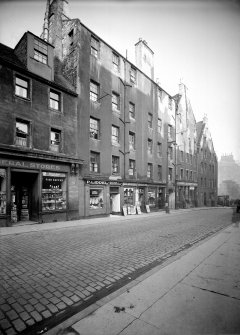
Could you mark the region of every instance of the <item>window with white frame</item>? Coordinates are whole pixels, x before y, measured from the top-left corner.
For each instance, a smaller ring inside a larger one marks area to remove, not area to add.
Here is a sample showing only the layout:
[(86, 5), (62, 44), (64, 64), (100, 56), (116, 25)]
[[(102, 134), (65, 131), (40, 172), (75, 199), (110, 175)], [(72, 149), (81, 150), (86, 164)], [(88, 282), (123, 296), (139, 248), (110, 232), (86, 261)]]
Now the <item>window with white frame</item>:
[(153, 143), (152, 139), (148, 139), (148, 153), (151, 154), (152, 154), (153, 148)]
[(135, 172), (135, 168), (136, 166), (135, 167), (135, 163), (136, 165), (135, 160), (130, 159), (129, 162), (129, 176), (134, 176)]
[(158, 142), (157, 145), (157, 155), (160, 157), (162, 157), (162, 143)]
[(173, 160), (173, 148), (171, 145), (168, 149), (169, 155), (170, 160)]
[(94, 102), (97, 102), (99, 98), (99, 84), (91, 80), (90, 83), (90, 100)]
[(168, 108), (172, 110), (172, 100), (169, 96), (168, 101)]
[(50, 108), (55, 110), (60, 111), (61, 109), (61, 97), (60, 93), (57, 92), (51, 89), (50, 88), (49, 99), (49, 104)]
[(119, 157), (117, 156), (112, 156), (112, 174), (119, 174), (120, 170), (119, 161)]
[(120, 132), (119, 131), (119, 127), (112, 125), (112, 134), (111, 139), (112, 137), (112, 143), (114, 144), (118, 144), (119, 142), (119, 136)]
[(150, 113), (148, 113), (148, 127), (152, 129), (153, 127), (153, 115)]
[(131, 150), (135, 150), (135, 133), (131, 132), (129, 132), (129, 149)]
[(162, 180), (162, 165), (158, 165), (158, 179), (161, 180)]
[(168, 140), (173, 140), (173, 126), (169, 124), (168, 125)]
[(96, 152), (91, 151), (90, 154), (90, 172), (96, 173), (100, 172), (100, 154)]
[(135, 119), (135, 104), (134, 104), (130, 102), (129, 105), (129, 117), (133, 119)]
[(130, 69), (130, 80), (132, 83), (136, 83), (136, 69), (132, 67)]
[(186, 180), (189, 180), (189, 170), (186, 170)]
[(29, 147), (30, 145), (30, 123), (27, 121), (16, 119), (16, 123), (15, 125), (16, 129), (15, 138), (15, 144), (22, 147)]
[(184, 157), (182, 149), (180, 152), (180, 157), (182, 163), (184, 161)]
[(100, 137), (100, 134), (99, 129), (100, 121), (97, 119), (90, 117), (90, 138), (97, 139), (101, 138)]
[(61, 132), (60, 130), (51, 128), (50, 139), (50, 150), (56, 152), (60, 152), (61, 150)]
[(152, 178), (153, 174), (153, 167), (152, 163), (148, 163), (147, 168), (147, 178)]
[(47, 64), (47, 56), (48, 56), (47, 52), (47, 48), (48, 48), (46, 44), (39, 40), (35, 39), (34, 40), (34, 59), (44, 64)]
[(190, 171), (190, 181), (194, 180), (193, 179), (193, 173), (194, 172)]
[(23, 77), (17, 75), (15, 78), (15, 95), (26, 99), (29, 98), (30, 94), (29, 84), (29, 80)]
[(112, 109), (115, 110), (120, 110), (120, 97), (117, 93), (113, 92), (112, 93)]
[(100, 47), (99, 49), (100, 44), (98, 39), (97, 39), (93, 36), (91, 36), (91, 55), (97, 58), (98, 58), (99, 54), (99, 51)]
[(113, 68), (115, 72), (119, 72), (120, 59), (118, 55), (117, 54), (113, 52), (112, 54), (112, 58)]
[(180, 179), (183, 180), (184, 176), (184, 171), (181, 167), (180, 172)]

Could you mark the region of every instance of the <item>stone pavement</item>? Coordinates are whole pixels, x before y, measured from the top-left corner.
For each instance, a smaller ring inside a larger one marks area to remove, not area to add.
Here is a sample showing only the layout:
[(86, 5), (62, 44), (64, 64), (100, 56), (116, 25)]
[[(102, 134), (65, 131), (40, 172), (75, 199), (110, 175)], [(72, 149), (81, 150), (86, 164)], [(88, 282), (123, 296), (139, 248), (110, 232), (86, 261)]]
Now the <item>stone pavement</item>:
[[(229, 225), (231, 217), (231, 208), (209, 211), (200, 209), (172, 211), (171, 215), (161, 212), (124, 217), (110, 217), (35, 225), (17, 226), (10, 228), (0, 228), (1, 241), (0, 306), (0, 334), (9, 335), (20, 334), (41, 334), (58, 322), (84, 309), (88, 306), (94, 306), (94, 302), (113, 291), (136, 278), (142, 273), (154, 265), (165, 262), (167, 258), (209, 235)], [(113, 224), (121, 221), (121, 225)]]
[(219, 233), (181, 255), (176, 256), (174, 261), (169, 261), (168, 266), (160, 266), (143, 275), (111, 295), (102, 299), (64, 323), (46, 333), (46, 335), (66, 334), (93, 335), (156, 335), (233, 334), (240, 334), (240, 238), (239, 217), (238, 221)]

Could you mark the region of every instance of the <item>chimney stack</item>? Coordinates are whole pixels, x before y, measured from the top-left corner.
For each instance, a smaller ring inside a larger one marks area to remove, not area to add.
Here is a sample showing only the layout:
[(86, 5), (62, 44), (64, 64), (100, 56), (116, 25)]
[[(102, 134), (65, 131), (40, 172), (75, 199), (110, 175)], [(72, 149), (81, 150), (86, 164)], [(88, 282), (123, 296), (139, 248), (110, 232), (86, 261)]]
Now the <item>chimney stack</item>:
[(138, 42), (135, 45), (135, 50), (136, 66), (153, 80), (154, 80), (154, 53), (149, 47), (146, 41), (141, 38), (140, 38)]

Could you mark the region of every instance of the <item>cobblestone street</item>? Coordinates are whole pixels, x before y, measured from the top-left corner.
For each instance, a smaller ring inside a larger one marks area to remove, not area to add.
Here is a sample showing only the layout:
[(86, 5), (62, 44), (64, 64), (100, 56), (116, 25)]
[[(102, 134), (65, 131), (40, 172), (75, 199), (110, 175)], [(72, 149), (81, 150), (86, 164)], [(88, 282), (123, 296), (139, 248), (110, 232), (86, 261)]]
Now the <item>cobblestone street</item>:
[(39, 334), (64, 318), (84, 308), (93, 301), (122, 285), (142, 271), (146, 271), (156, 264), (161, 262), (175, 251), (188, 247), (194, 243), (227, 226), (232, 222), (232, 208), (219, 208), (217, 209), (198, 210), (192, 211), (141, 217), (112, 223), (107, 220), (103, 223), (36, 232), (32, 232), (10, 235), (0, 237), (1, 248), (0, 307), (0, 334)]

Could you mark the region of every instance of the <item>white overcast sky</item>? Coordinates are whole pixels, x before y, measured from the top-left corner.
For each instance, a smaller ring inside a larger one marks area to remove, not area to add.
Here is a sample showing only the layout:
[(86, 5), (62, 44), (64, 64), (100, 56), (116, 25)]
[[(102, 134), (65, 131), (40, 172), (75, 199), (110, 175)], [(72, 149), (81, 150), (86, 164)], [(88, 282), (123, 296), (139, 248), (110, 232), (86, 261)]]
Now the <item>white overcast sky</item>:
[[(150, 1), (125, 0), (93, 1), (69, 0), (70, 18), (79, 18), (85, 25), (118, 51), (125, 56), (127, 51), (129, 60), (135, 63), (134, 56), (134, 45), (140, 37), (147, 41), (150, 48), (154, 51), (155, 67), (155, 76), (166, 91), (173, 95), (177, 93), (180, 79), (185, 83), (188, 89), (188, 94), (197, 121), (202, 120), (203, 116), (207, 114), (215, 149), (219, 159), (226, 153), (233, 153), (235, 159), (240, 160), (240, 5), (238, 0), (188, 0), (164, 1), (160, 0)], [(0, 0), (0, 42), (13, 48), (26, 30), (37, 35), (41, 35), (46, 4), (46, 0), (17, 1), (11, 0), (6, 1)]]

